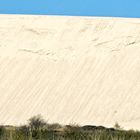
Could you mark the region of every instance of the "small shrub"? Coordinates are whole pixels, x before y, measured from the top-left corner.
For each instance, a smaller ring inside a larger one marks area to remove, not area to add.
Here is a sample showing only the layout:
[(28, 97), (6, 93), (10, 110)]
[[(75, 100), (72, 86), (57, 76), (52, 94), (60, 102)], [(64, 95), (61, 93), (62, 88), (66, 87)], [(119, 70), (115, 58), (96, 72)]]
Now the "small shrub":
[(38, 116), (35, 116), (29, 119), (29, 126), (31, 129), (32, 130), (37, 130), (41, 129), (45, 126), (46, 126), (47, 123), (45, 122), (41, 115), (36, 115)]
[(114, 126), (115, 129), (118, 130), (123, 130), (123, 129), (118, 123), (117, 121)]

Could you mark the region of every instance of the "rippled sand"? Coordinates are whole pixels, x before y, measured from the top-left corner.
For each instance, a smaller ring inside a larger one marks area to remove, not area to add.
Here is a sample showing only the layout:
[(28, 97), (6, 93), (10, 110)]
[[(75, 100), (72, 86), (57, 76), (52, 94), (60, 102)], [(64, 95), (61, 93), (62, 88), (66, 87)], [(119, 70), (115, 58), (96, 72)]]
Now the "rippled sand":
[(94, 125), (103, 125), (108, 127), (112, 126), (117, 122), (125, 128), (129, 128), (140, 129), (140, 19), (107, 18), (91, 17), (42, 16), (12, 15), (0, 15), (0, 124), (7, 124), (18, 125), (26, 123), (29, 118), (40, 113), (47, 120), (50, 122), (56, 122), (64, 124), (75, 123), (83, 125), (87, 124)]

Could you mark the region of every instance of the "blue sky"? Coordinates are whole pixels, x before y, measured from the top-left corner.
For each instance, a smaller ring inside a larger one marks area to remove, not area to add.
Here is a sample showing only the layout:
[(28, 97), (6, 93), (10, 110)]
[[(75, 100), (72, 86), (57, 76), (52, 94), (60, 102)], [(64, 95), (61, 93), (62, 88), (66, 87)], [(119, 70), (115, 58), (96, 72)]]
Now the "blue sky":
[(59, 15), (65, 15), (84, 16), (105, 16), (124, 17), (140, 17), (140, 0), (0, 0), (0, 13), (3, 14), (36, 14)]

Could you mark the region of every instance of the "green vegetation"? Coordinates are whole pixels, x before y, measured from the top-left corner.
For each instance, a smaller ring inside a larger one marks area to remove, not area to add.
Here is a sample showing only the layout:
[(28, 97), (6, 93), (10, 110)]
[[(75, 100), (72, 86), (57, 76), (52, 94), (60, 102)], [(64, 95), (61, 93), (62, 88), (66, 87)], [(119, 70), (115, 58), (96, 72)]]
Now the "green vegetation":
[(70, 125), (62, 126), (59, 124), (49, 124), (45, 122), (43, 118), (39, 115), (38, 115), (29, 119), (29, 121), (28, 125), (20, 126), (21, 127), (7, 126), (0, 126), (0, 140), (140, 140), (140, 132), (131, 130), (130, 131), (126, 131), (122, 129), (118, 123), (117, 122), (114, 126), (114, 128), (106, 128), (102, 126), (92, 126), (88, 125), (86, 126)]

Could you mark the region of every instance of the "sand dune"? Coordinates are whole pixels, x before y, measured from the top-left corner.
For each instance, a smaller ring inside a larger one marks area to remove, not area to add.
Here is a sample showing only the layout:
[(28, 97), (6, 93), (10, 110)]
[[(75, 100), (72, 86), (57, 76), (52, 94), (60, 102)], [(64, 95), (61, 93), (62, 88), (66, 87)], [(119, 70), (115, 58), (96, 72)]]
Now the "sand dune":
[(31, 117), (37, 114), (42, 114), (43, 117), (50, 122), (58, 122), (64, 124), (75, 123), (83, 125), (87, 124), (96, 125), (103, 125), (108, 127), (112, 126), (117, 122), (125, 128), (140, 129), (140, 19), (107, 18), (91, 17), (75, 17), (43, 16), (11, 15), (0, 15), (0, 123), (16, 125), (23, 124)]

